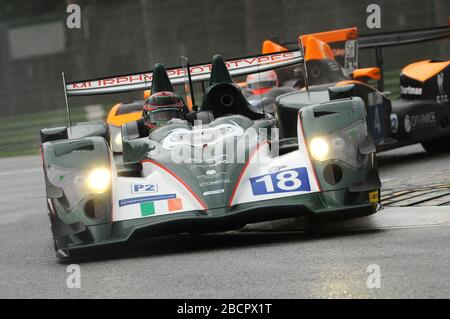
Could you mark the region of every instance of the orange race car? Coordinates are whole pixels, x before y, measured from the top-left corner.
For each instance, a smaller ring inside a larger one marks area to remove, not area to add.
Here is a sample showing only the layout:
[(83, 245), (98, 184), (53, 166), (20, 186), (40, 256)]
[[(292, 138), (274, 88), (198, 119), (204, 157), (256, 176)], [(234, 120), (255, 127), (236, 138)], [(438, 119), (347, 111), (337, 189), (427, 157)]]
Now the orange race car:
[(138, 120), (142, 117), (142, 113), (144, 101), (136, 101), (129, 103), (118, 103), (113, 106), (110, 110), (106, 119), (106, 122), (109, 127), (110, 131), (110, 144), (112, 149), (114, 153), (122, 153), (122, 143), (121, 126), (126, 123)]
[[(381, 47), (420, 42), (448, 37), (450, 28), (446, 26), (416, 31), (403, 31), (394, 33), (359, 36), (356, 27), (304, 35), (299, 36), (298, 41), (279, 43), (269, 40), (263, 41), (262, 54), (282, 52), (301, 47), (304, 52), (304, 63), (268, 72), (250, 74), (245, 81), (238, 83), (249, 102), (257, 109), (261, 109), (269, 113), (274, 113), (283, 123), (290, 123), (282, 117), (293, 115), (287, 111), (295, 105), (298, 109), (299, 102), (303, 97), (305, 89), (316, 93), (308, 94), (306, 104), (312, 104), (319, 95), (321, 99), (333, 99), (344, 95), (361, 97), (366, 104), (368, 116), (368, 127), (379, 151), (419, 142), (430, 152), (445, 150), (448, 143), (442, 143), (450, 132), (449, 118), (450, 112), (449, 99), (449, 86), (446, 80), (450, 75), (450, 61), (424, 61), (412, 64), (404, 68), (400, 78), (401, 86), (401, 99), (391, 101), (384, 92)], [(111, 142), (114, 152), (121, 153), (120, 125), (141, 118), (141, 109), (143, 101), (124, 104), (116, 104), (111, 110), (107, 119), (111, 132)], [(375, 49), (377, 53), (377, 67), (358, 68), (358, 49)], [(282, 133), (289, 137), (290, 126), (286, 124), (281, 129)], [(368, 84), (368, 80), (378, 81), (378, 89)], [(150, 95), (146, 90), (145, 95)]]
[[(269, 53), (286, 51), (294, 46), (301, 47), (304, 52), (304, 70), (292, 69), (282, 74), (277, 70), (281, 85), (292, 85), (300, 90), (276, 97), (273, 108), (276, 116), (282, 124), (281, 133), (284, 137), (294, 136), (293, 132), (294, 124), (290, 125), (289, 119), (298, 113), (299, 108), (340, 98), (358, 96), (364, 100), (368, 115), (368, 128), (379, 151), (390, 149), (420, 142), (426, 150), (433, 153), (450, 151), (450, 144), (448, 140), (450, 136), (450, 81), (450, 60), (439, 61), (433, 60), (420, 61), (404, 67), (400, 75), (400, 98), (391, 101), (384, 92), (381, 48), (446, 38), (450, 37), (450, 26), (443, 26), (417, 31), (404, 31), (382, 34), (358, 36), (357, 27), (299, 36), (298, 41), (291, 43), (278, 43), (268, 40), (263, 43), (263, 53)], [(375, 49), (377, 53), (377, 67), (358, 69), (358, 49)], [(378, 89), (367, 83), (369, 79), (378, 81)]]

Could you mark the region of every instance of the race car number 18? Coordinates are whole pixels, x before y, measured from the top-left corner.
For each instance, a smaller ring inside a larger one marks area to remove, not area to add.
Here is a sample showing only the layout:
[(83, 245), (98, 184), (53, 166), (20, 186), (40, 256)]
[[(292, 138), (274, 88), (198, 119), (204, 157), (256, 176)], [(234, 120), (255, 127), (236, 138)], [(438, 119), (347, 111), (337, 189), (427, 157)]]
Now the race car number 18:
[(265, 175), (250, 178), (251, 187), (254, 195), (261, 195), (288, 192), (310, 191), (310, 185), (307, 170), (306, 168), (296, 168), (287, 170)]

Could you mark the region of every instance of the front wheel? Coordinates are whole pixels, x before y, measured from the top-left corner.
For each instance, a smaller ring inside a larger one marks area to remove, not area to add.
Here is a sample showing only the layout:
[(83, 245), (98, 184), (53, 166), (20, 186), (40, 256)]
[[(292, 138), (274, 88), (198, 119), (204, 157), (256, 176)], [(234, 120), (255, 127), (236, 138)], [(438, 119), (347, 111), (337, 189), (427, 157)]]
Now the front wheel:
[(432, 154), (438, 154), (443, 153), (450, 152), (450, 137), (443, 137), (445, 138), (441, 138), (423, 142), (421, 143), (424, 149), (428, 152)]

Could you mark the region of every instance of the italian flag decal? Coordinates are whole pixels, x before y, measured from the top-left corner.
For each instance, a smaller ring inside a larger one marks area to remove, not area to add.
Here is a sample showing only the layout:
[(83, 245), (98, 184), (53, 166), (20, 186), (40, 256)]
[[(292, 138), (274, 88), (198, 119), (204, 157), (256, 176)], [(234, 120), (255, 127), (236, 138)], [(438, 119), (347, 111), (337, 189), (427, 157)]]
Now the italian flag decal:
[(141, 216), (143, 217), (161, 214), (182, 210), (183, 207), (181, 198), (172, 198), (165, 200), (160, 200), (144, 202), (140, 203), (140, 208)]
[(183, 210), (183, 204), (182, 199), (175, 194), (164, 194), (160, 195), (155, 195), (149, 196), (128, 198), (119, 200), (119, 207), (124, 207), (131, 206), (127, 212), (134, 211), (135, 218), (140, 217), (144, 217), (148, 216), (165, 214), (178, 211)]

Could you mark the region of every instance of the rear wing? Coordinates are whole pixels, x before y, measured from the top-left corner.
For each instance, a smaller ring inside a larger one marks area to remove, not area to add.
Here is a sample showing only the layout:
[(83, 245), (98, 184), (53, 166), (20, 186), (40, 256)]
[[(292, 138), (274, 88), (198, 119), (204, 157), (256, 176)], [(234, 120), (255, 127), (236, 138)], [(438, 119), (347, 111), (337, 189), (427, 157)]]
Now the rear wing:
[[(119, 93), (140, 90), (151, 89), (153, 73), (151, 70), (145, 72), (113, 76), (102, 78), (72, 82), (63, 81), (66, 95), (68, 97)], [(291, 51), (238, 58), (225, 61), (229, 72), (231, 76), (235, 76), (246, 75), (280, 68), (297, 64), (303, 62), (303, 57), (300, 50), (289, 50)], [(189, 66), (190, 76), (193, 83), (205, 81), (209, 80), (211, 72), (212, 65), (210, 64), (199, 64)], [(173, 86), (186, 84), (188, 74), (186, 66), (166, 69), (169, 78)]]
[[(67, 82), (63, 71), (62, 77), (68, 121), (68, 125), (71, 126), (71, 119), (69, 103), (69, 97), (97, 95), (102, 94), (111, 94), (150, 89), (152, 85), (153, 71), (139, 72), (141, 73), (126, 74), (72, 82)], [(228, 70), (231, 76), (238, 76), (252, 74), (285, 67), (295, 65), (303, 62), (303, 53), (298, 49), (282, 52), (237, 58), (225, 61)], [(210, 62), (205, 64), (187, 65), (182, 67), (178, 67), (166, 69), (169, 79), (173, 86), (191, 84), (197, 82), (202, 82), (210, 79), (212, 67)]]
[(276, 52), (281, 52), (284, 50), (292, 50), (292, 48), (299, 47), (301, 41), (305, 46), (307, 38), (313, 37), (326, 43), (329, 45), (333, 52), (335, 60), (345, 67), (345, 60), (348, 49), (346, 52), (346, 45), (351, 42), (355, 42), (358, 38), (358, 30), (355, 26), (350, 28), (346, 28), (333, 30), (322, 32), (300, 35), (296, 41), (279, 41), (276, 39), (272, 39), (264, 41), (262, 49), (263, 53)]
[(394, 32), (383, 33), (366, 35), (360, 35), (358, 41), (359, 39), (359, 49), (371, 49), (402, 45), (417, 43), (441, 39), (445, 38), (450, 37), (450, 26), (442, 26), (440, 27), (436, 27), (418, 30), (413, 30)]
[(384, 91), (384, 80), (383, 73), (384, 69), (383, 64), (383, 54), (382, 49), (388, 47), (412, 44), (448, 38), (450, 38), (450, 19), (449, 21), (449, 25), (424, 29), (401, 31), (375, 34), (361, 35), (358, 40), (359, 44), (359, 49), (375, 49), (376, 65), (380, 70), (381, 77), (378, 83), (378, 88), (380, 91)]
[[(434, 27), (430, 28), (403, 31), (357, 35), (357, 28), (350, 28), (312, 34), (313, 36), (317, 37), (323, 41), (328, 43), (333, 50), (336, 60), (340, 62), (344, 67), (346, 63), (341, 61), (345, 51), (343, 49), (345, 41), (352, 40), (357, 40), (357, 49), (374, 49), (376, 57), (376, 65), (380, 70), (381, 77), (377, 84), (380, 91), (384, 91), (383, 64), (383, 56), (382, 49), (388, 47), (412, 44), (448, 38), (450, 38), (450, 17), (449, 24), (445, 26)], [(288, 49), (298, 45), (298, 41), (289, 41), (291, 42), (278, 41), (275, 39), (276, 44)], [(301, 35), (299, 38), (304, 38), (312, 35)]]
[[(371, 49), (410, 44), (442, 39), (450, 37), (450, 17), (448, 26), (433, 27), (431, 28), (392, 32), (358, 35), (357, 37), (360, 49)], [(358, 30), (355, 28), (349, 28), (347, 29), (342, 29), (301, 36), (304, 37), (313, 35), (319, 38), (322, 34), (326, 37), (321, 40), (330, 44), (337, 42), (344, 41), (344, 39), (334, 38), (328, 34), (341, 34), (346, 31), (353, 32), (352, 30)], [(298, 45), (298, 41), (280, 41), (277, 39), (270, 39), (286, 50), (290, 49)]]
[[(348, 73), (352, 73), (357, 68), (358, 62), (358, 31), (356, 27), (348, 28), (329, 31), (304, 35), (299, 35), (299, 44), (301, 43), (306, 44), (309, 37), (313, 37), (328, 44), (333, 54), (334, 58)], [(308, 55), (304, 58), (308, 61)]]

